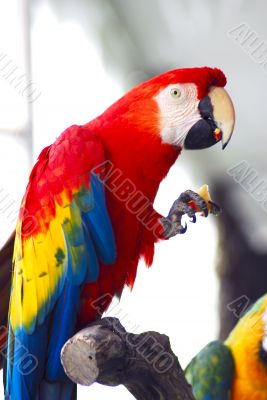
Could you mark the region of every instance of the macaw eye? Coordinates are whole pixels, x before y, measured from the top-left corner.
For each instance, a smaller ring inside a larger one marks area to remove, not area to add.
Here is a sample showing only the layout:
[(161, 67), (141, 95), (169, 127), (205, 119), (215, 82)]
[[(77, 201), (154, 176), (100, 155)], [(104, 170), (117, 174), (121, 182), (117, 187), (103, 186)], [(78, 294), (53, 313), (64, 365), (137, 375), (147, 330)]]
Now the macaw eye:
[(171, 96), (175, 98), (179, 98), (181, 96), (181, 92), (179, 88), (172, 88), (171, 91)]

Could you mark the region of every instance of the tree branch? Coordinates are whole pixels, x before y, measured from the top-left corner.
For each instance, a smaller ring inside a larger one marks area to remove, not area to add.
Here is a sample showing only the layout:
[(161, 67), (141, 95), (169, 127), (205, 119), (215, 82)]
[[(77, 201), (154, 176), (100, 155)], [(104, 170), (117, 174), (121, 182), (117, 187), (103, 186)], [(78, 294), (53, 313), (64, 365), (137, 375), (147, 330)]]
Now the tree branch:
[(190, 385), (186, 381), (182, 370), (177, 358), (172, 351), (168, 337), (156, 332), (148, 332), (140, 334), (127, 333), (117, 318), (103, 318), (82, 330), (66, 342), (61, 353), (62, 364), (68, 377), (76, 383), (89, 386), (95, 382), (110, 386), (124, 385), (137, 400), (194, 400)]

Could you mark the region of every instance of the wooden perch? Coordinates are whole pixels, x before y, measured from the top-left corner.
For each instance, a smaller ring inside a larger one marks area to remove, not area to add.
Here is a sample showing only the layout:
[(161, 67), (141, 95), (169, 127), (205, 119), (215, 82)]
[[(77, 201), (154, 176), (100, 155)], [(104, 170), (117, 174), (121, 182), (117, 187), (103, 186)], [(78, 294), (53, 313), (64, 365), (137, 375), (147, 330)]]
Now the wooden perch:
[(126, 331), (117, 318), (103, 318), (79, 332), (65, 343), (61, 353), (61, 358), (64, 369), (69, 378), (76, 383), (89, 386), (95, 382), (110, 386), (124, 385), (137, 400), (194, 400), (190, 385), (186, 381), (182, 370), (177, 358), (172, 351), (168, 337), (156, 332), (148, 332), (140, 334), (133, 334)]

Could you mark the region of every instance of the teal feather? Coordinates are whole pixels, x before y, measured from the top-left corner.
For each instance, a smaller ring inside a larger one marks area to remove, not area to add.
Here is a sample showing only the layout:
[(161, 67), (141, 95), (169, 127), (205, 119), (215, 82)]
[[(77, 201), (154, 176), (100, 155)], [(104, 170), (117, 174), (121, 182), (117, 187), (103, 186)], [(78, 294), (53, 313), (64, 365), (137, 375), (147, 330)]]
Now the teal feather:
[(219, 341), (214, 341), (204, 347), (190, 363), (185, 370), (185, 374), (188, 381), (192, 386), (194, 395), (197, 400), (229, 400), (230, 393), (234, 372), (234, 362), (232, 354), (229, 348)]

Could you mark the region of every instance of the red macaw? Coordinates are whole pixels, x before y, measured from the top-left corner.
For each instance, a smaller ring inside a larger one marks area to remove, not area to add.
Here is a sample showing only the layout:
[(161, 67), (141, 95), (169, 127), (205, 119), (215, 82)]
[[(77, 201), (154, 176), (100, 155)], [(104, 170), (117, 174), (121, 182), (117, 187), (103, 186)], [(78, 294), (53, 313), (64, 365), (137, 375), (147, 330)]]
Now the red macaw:
[(99, 317), (108, 307), (114, 294), (120, 296), (125, 285), (132, 287), (134, 283), (139, 259), (143, 257), (148, 265), (152, 264), (155, 243), (159, 238), (166, 239), (185, 230), (181, 223), (182, 214), (188, 214), (194, 223), (196, 210), (187, 203), (192, 200), (207, 215), (207, 206), (204, 200), (194, 192), (186, 191), (174, 204), (166, 219), (153, 210), (153, 202), (159, 186), (183, 148), (200, 149), (209, 147), (222, 140), (223, 149), (230, 139), (234, 124), (234, 111), (230, 98), (224, 89), (227, 80), (220, 69), (204, 68), (180, 69), (165, 73), (135, 87), (97, 118), (82, 126), (72, 126), (63, 132), (55, 142), (42, 151), (31, 173), (23, 200), (17, 225), (13, 261), (13, 273), (9, 317), (8, 346), (5, 380), (5, 394), (7, 399), (16, 400), (52, 399), (59, 400), (70, 400), (76, 397), (76, 386), (66, 377), (60, 362), (60, 351), (65, 342), (81, 327)]

